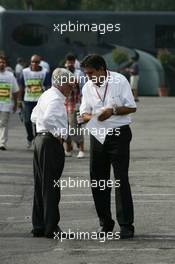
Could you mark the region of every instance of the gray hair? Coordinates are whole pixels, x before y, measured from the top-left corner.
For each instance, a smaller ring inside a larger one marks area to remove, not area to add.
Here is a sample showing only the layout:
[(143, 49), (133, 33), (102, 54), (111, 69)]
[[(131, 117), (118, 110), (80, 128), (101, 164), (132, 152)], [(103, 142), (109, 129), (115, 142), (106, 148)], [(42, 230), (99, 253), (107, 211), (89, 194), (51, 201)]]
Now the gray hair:
[(53, 71), (52, 76), (52, 85), (57, 87), (58, 86), (62, 86), (62, 84), (69, 83), (74, 83), (75, 81), (75, 75), (68, 70), (64, 68), (57, 68)]

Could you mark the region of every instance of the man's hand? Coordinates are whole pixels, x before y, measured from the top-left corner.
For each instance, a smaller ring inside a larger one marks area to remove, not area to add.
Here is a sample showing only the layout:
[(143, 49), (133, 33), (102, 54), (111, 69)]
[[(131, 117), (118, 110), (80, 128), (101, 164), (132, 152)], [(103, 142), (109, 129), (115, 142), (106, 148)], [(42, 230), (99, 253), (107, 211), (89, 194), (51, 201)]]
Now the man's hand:
[(106, 108), (98, 117), (98, 121), (103, 121), (107, 119), (112, 116), (113, 112), (113, 109), (111, 108)]
[(86, 113), (85, 112), (82, 116), (82, 117), (84, 121), (85, 122), (91, 121), (89, 120), (92, 118), (92, 114)]

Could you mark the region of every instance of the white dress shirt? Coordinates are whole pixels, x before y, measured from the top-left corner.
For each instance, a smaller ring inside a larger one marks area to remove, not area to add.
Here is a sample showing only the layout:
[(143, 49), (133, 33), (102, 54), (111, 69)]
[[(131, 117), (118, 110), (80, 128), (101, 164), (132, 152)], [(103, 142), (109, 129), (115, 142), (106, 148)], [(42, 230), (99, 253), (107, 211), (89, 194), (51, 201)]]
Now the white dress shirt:
[(42, 132), (48, 132), (52, 133), (53, 136), (58, 137), (60, 136), (66, 139), (67, 138), (68, 128), (67, 114), (66, 109), (64, 104), (65, 102), (65, 97), (57, 88), (53, 87), (51, 87), (51, 88), (44, 92), (40, 97), (37, 104), (33, 110), (32, 113), (31, 117), (31, 121), (36, 124), (36, 129), (37, 133)]
[[(82, 102), (80, 108), (80, 115), (87, 113), (91, 114), (98, 115), (102, 112), (104, 108), (111, 108), (116, 105), (119, 107), (123, 106), (131, 108), (136, 108), (136, 106), (130, 85), (126, 78), (121, 74), (115, 72), (107, 71), (107, 78), (101, 87), (96, 86), (90, 79), (84, 86), (82, 92), (83, 96), (82, 97)], [(114, 128), (120, 127), (131, 123), (131, 119), (130, 115), (112, 115), (111, 117), (104, 121), (105, 127)], [(104, 102), (102, 101), (105, 91), (107, 85), (107, 89), (106, 96)], [(99, 94), (101, 98), (99, 98)]]

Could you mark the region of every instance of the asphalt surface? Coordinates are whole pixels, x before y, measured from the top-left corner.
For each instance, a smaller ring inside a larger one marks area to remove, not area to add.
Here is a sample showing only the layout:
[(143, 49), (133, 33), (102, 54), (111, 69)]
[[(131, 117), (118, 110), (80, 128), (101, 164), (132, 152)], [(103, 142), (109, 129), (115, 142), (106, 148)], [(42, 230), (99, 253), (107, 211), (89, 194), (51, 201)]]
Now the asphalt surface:
[[(110, 240), (103, 242), (93, 239), (79, 239), (62, 241), (43, 238), (33, 238), (30, 232), (32, 227), (31, 222), (32, 199), (33, 193), (32, 156), (32, 150), (25, 150), (25, 130), (20, 122), (17, 114), (11, 116), (9, 135), (8, 150), (0, 153), (0, 264), (43, 264), (47, 263), (52, 264), (60, 263), (65, 264), (71, 263), (80, 264), (116, 263), (121, 264), (160, 264), (175, 263), (175, 154), (175, 123), (174, 112), (175, 98), (140, 97), (137, 113), (133, 115), (134, 121), (132, 125), (133, 138), (131, 146), (130, 181), (133, 194), (135, 210), (135, 222), (136, 234), (134, 240)], [(61, 215), (60, 226), (66, 231), (71, 230), (75, 232), (95, 232), (98, 227), (98, 221), (92, 200), (90, 188), (63, 188), (60, 207)], [(75, 150), (73, 158), (66, 158), (65, 168), (62, 179), (70, 178), (76, 180), (89, 179), (89, 141), (86, 137), (86, 158), (82, 160), (77, 160)], [(115, 209), (114, 198), (112, 193), (112, 212), (115, 219)], [(116, 223), (114, 232), (119, 231), (119, 227)]]

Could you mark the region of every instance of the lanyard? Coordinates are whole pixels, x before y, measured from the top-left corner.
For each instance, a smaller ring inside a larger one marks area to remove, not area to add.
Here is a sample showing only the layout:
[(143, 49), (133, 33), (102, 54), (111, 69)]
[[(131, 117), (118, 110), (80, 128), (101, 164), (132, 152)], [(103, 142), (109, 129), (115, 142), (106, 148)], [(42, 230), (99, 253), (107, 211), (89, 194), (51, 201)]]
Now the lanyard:
[[(97, 95), (98, 95), (98, 97), (101, 101), (104, 106), (104, 104), (107, 92), (108, 86), (108, 81), (107, 81), (104, 94), (103, 98), (101, 97), (96, 87), (95, 87)], [(108, 74), (110, 77), (110, 73), (108, 70)]]

